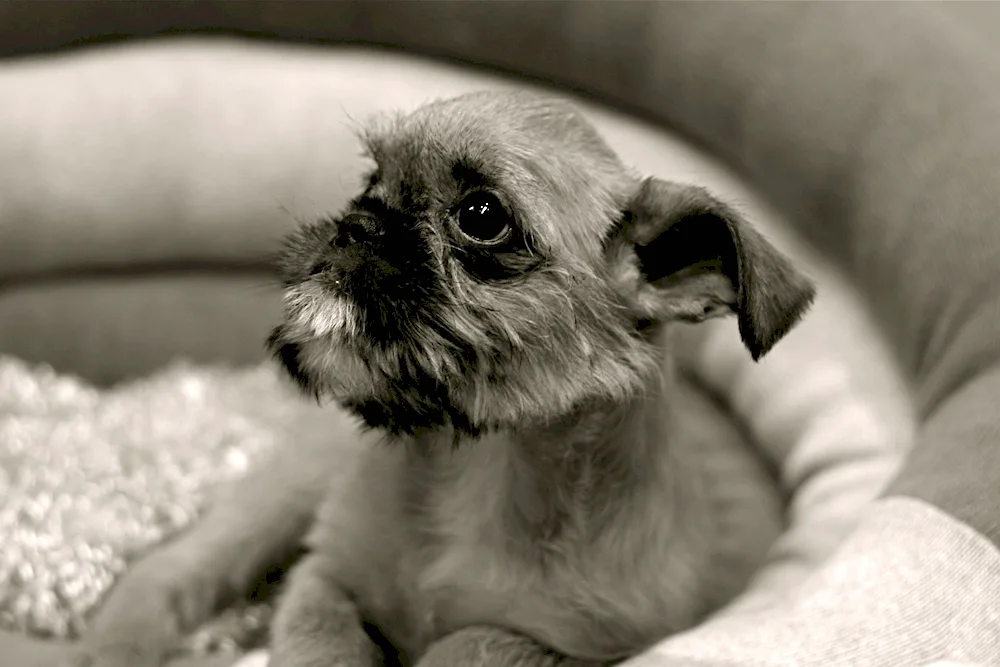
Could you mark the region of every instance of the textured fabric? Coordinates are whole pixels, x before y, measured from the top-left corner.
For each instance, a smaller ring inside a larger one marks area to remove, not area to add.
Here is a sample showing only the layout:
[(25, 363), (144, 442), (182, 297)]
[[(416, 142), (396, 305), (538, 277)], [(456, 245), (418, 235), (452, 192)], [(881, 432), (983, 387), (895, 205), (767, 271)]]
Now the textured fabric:
[(842, 546), (840, 552), (789, 599), (765, 612), (723, 614), (695, 630), (668, 640), (644, 657), (626, 664), (630, 667), (739, 667), (902, 667), (943, 660), (993, 665), (1000, 664), (1000, 554), (994, 545), (972, 529), (922, 501), (900, 498), (879, 500), (863, 524)]
[[(84, 381), (0, 355), (0, 535), (0, 628), (52, 639), (74, 639), (86, 626), (86, 620), (129, 565), (155, 545), (173, 537), (196, 522), (209, 501), (224, 485), (245, 475), (247, 470), (303, 423), (313, 423), (318, 436), (323, 437), (322, 408), (302, 399), (272, 365), (243, 369), (175, 365), (143, 379), (102, 392)], [(236, 605), (188, 639), (183, 652), (201, 655), (222, 649), (255, 647), (265, 635), (271, 607), (266, 604)]]

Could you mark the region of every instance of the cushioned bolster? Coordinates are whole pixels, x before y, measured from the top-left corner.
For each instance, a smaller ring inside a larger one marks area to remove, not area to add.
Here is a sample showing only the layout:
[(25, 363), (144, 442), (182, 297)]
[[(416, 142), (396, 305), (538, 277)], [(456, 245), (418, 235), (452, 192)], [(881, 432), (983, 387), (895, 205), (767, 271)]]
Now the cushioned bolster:
[(844, 543), (841, 552), (781, 606), (766, 613), (725, 614), (685, 634), (668, 639), (646, 655), (630, 663), (628, 667), (776, 667), (790, 665), (806, 667), (918, 667), (945, 658), (980, 665), (995, 665), (1000, 659), (1000, 636), (996, 624), (1000, 611), (1000, 555), (995, 546), (973, 530), (921, 501), (894, 497), (876, 504), (859, 529)]
[(281, 313), (278, 289), (267, 274), (227, 275), (196, 273), (184, 275), (152, 274), (127, 278), (40, 283), (6, 293), (0, 292), (0, 353), (11, 354), (29, 361), (48, 363), (60, 371), (78, 374), (93, 382), (104, 385), (147, 374), (178, 358), (203, 363), (251, 364), (265, 359), (264, 340)]
[[(60, 59), (0, 68), (0, 88), (31, 93), (9, 97), (0, 108), (0, 122), (8, 128), (45, 126), (46, 131), (5, 132), (1, 147), (7, 160), (20, 168), (5, 170), (0, 209), (0, 282), (59, 273), (149, 268), (255, 268), (267, 263), (283, 235), (296, 224), (284, 207), (291, 203), (272, 200), (266, 187), (257, 188), (250, 197), (233, 178), (258, 179), (284, 193), (296, 190), (275, 180), (308, 182), (308, 176), (293, 169), (277, 174), (267, 166), (281, 157), (260, 152), (249, 127), (241, 145), (226, 144), (201, 134), (197, 109), (183, 107), (187, 97), (177, 89), (184, 83), (167, 78), (145, 82), (144, 94), (124, 101), (109, 93), (98, 78), (108, 72), (92, 67), (87, 59), (68, 61)], [(88, 114), (66, 113), (77, 103), (83, 90), (87, 90)], [(196, 176), (176, 164), (200, 164)], [(124, 78), (143, 76), (142, 72), (125, 70), (119, 73)], [(248, 110), (230, 122), (247, 122)], [(235, 159), (243, 164), (238, 174), (230, 166)], [(115, 132), (108, 132), (102, 122), (114, 122)], [(116, 184), (113, 196), (107, 194), (108, 183)], [(65, 86), (67, 77), (76, 85)]]

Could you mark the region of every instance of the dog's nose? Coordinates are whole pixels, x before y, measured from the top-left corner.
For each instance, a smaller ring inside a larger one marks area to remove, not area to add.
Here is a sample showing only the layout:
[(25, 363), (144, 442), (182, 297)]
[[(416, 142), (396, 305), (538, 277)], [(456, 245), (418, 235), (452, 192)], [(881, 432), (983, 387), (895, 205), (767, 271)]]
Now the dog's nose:
[(384, 235), (384, 231), (378, 220), (372, 215), (357, 212), (346, 215), (337, 225), (337, 232), (333, 240), (333, 246), (344, 248), (348, 246), (366, 242), (370, 242)]

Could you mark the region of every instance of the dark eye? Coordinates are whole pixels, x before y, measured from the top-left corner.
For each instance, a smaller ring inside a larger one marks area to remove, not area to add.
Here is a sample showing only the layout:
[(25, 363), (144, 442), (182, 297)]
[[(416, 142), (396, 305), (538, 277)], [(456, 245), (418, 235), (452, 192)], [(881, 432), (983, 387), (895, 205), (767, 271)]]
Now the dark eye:
[(511, 216), (497, 197), (490, 192), (480, 191), (469, 195), (460, 203), (458, 211), (458, 224), (461, 232), (477, 243), (490, 245), (499, 243), (507, 239), (512, 230), (511, 223)]

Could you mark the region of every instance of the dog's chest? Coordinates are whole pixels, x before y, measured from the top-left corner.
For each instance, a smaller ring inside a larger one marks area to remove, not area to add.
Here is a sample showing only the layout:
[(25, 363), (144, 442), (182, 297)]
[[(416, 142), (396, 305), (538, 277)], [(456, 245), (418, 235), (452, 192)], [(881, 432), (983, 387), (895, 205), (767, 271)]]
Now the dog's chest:
[[(549, 647), (583, 656), (602, 657), (621, 655), (661, 630), (647, 626), (637, 617), (663, 619), (661, 608), (650, 614), (666, 600), (654, 586), (636, 584), (635, 554), (606, 544), (582, 543), (570, 516), (553, 517), (544, 503), (549, 489), (542, 479), (520, 486), (514, 480), (519, 472), (505, 443), (486, 440), (418, 462), (401, 456), (391, 472), (381, 467), (380, 481), (367, 484), (369, 489), (383, 488), (390, 477), (396, 482), (394, 503), (382, 503), (384, 531), (398, 531), (394, 559), (386, 576), (362, 576), (367, 588), (359, 596), (366, 611), (398, 647), (411, 656), (420, 654), (433, 640), (465, 626), (485, 624), (510, 628), (528, 634)], [(676, 589), (670, 597), (685, 596), (690, 592)]]
[[(505, 471), (504, 451), (487, 440), (470, 447), (448, 450), (424, 457), (400, 450), (393, 453), (391, 462), (383, 452), (378, 455), (383, 460), (375, 466), (382, 488), (387, 480), (393, 479), (393, 503), (379, 503), (384, 531), (397, 534), (393, 561), (382, 566), (385, 576), (364, 577), (368, 584), (359, 594), (366, 611), (397, 646), (412, 656), (420, 654), (430, 642), (460, 627), (476, 624), (506, 624), (504, 620), (515, 601), (530, 590), (529, 573), (510, 555), (510, 545), (504, 534)], [(366, 485), (368, 489), (376, 489), (374, 481)]]

